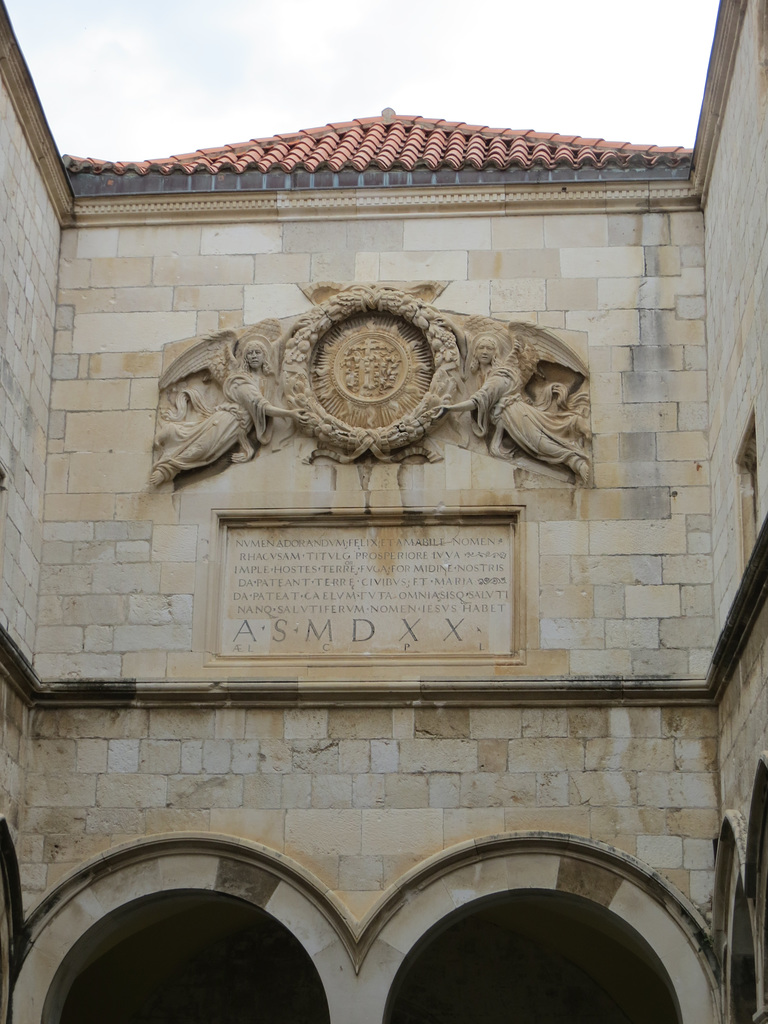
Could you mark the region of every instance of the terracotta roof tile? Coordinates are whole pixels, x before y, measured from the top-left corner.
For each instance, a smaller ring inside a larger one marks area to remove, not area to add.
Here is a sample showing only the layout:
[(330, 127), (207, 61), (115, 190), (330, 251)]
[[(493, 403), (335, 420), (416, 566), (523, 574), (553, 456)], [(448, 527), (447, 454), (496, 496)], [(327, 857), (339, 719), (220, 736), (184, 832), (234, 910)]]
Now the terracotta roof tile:
[(433, 171), (446, 167), (458, 172), (465, 167), (477, 170), (519, 168), (524, 170), (591, 167), (601, 169), (607, 167), (650, 169), (659, 166), (674, 168), (690, 160), (692, 152), (681, 147), (646, 146), (554, 133), (539, 133), (529, 130), (493, 129), (485, 126), (392, 114), (329, 124), (316, 128), (151, 160), (132, 162), (113, 162), (91, 158), (64, 157), (70, 174), (180, 174), (259, 171), (265, 173), (274, 170), (315, 172), (326, 168), (336, 173), (346, 168), (362, 172), (372, 167), (384, 171), (400, 168), (409, 171), (421, 166)]
[(335, 148), (336, 143), (335, 136), (327, 135), (316, 143), (311, 155), (305, 159), (305, 165), (308, 171), (313, 172), (326, 163), (331, 154)]
[(458, 170), (463, 165), (467, 141), (463, 133), (458, 130), (454, 130), (451, 134), (445, 156), (445, 163), (454, 170)]
[(411, 170), (416, 166), (423, 154), (428, 137), (427, 133), (422, 127), (417, 125), (411, 128), (408, 132), (406, 141), (400, 153), (398, 161), (405, 169)]
[(507, 166), (515, 165), (524, 168), (530, 166), (532, 149), (529, 145), (524, 137), (519, 136), (513, 139), (509, 148), (508, 161)]
[(571, 146), (561, 142), (554, 151), (552, 158), (554, 164), (574, 168), (577, 166), (577, 154)]
[(388, 170), (392, 168), (398, 156), (407, 137), (406, 130), (403, 124), (395, 122), (387, 128), (386, 138), (382, 146), (375, 164), (382, 170)]
[(344, 132), (334, 153), (328, 162), (329, 166), (332, 170), (337, 172), (343, 169), (347, 164), (351, 162), (354, 156), (357, 152), (364, 138), (364, 133), (361, 125), (356, 125)]
[(445, 132), (438, 128), (431, 131), (424, 148), (423, 157), (424, 162), (431, 170), (435, 170), (441, 166), (442, 160), (448, 144), (448, 139)]
[(501, 136), (489, 141), (486, 160), (489, 165), (493, 164), (502, 169), (506, 167), (507, 163), (507, 152), (508, 148)]
[(362, 171), (372, 163), (375, 155), (379, 150), (382, 142), (386, 135), (386, 129), (384, 125), (380, 123), (372, 125), (366, 133), (365, 137), (354, 156), (351, 162), (353, 167), (358, 171)]
[(486, 151), (487, 145), (481, 134), (473, 133), (469, 139), (465, 153), (465, 162), (478, 170), (482, 168), (485, 164)]

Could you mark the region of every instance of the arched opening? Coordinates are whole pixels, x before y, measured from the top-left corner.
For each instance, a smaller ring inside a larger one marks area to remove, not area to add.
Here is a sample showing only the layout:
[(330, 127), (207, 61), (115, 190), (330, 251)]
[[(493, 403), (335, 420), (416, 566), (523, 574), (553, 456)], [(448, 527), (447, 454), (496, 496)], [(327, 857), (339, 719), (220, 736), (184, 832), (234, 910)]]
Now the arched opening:
[(735, 1024), (751, 1024), (757, 1007), (757, 1000), (754, 950), (749, 909), (741, 878), (739, 878), (737, 884), (734, 898), (730, 953), (729, 984), (730, 1020)]
[(261, 909), (241, 899), (210, 892), (179, 890), (137, 899), (110, 914), (84, 934), (64, 960), (51, 987), (42, 1017), (44, 1024), (168, 1024), (182, 1020), (187, 1024), (242, 1024), (258, 1019), (281, 1024), (329, 1024), (329, 1014), (322, 983), (308, 954), (286, 927)]
[(752, 912), (755, 902), (758, 873), (762, 878), (762, 837), (765, 824), (765, 759), (765, 754), (760, 760), (753, 790), (749, 827), (741, 812), (727, 810), (721, 828), (717, 852), (713, 906), (713, 936), (715, 949), (724, 969), (724, 998), (729, 1024), (751, 1024), (758, 1004), (756, 941), (759, 937), (759, 924), (753, 929)]
[(681, 1017), (666, 971), (646, 941), (611, 912), (580, 896), (546, 891), (521, 891), (474, 902), (436, 925), (405, 959), (392, 988), (386, 1018), (387, 1024), (455, 1024), (468, 1020), (481, 1024), (501, 1024), (511, 1018), (535, 1021), (539, 1024), (621, 1024), (680, 1024)]
[[(734, 896), (734, 906), (739, 904), (741, 917), (752, 915), (752, 927), (756, 998), (756, 1003), (762, 1007), (768, 1006), (768, 752), (763, 751), (759, 758), (754, 781), (749, 816), (749, 824), (746, 848), (743, 887)], [(768, 0), (763, 5), (768, 19)]]

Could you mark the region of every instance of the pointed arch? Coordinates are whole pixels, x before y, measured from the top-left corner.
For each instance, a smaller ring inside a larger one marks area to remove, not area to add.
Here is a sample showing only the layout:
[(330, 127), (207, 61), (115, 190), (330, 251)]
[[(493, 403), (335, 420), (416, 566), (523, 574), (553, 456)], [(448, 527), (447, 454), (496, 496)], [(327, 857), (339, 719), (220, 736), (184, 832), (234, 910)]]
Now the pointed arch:
[(762, 1007), (768, 1005), (768, 787), (768, 752), (764, 751), (759, 757), (753, 785), (746, 842), (744, 874), (744, 889), (752, 907), (756, 982), (757, 989)]
[(721, 829), (715, 868), (715, 885), (713, 905), (713, 937), (716, 951), (723, 966), (724, 978), (724, 1002), (727, 1008), (728, 1018), (734, 1024), (751, 1024), (756, 1008), (755, 948), (752, 918), (747, 883), (747, 822), (738, 811), (731, 810), (726, 813)]

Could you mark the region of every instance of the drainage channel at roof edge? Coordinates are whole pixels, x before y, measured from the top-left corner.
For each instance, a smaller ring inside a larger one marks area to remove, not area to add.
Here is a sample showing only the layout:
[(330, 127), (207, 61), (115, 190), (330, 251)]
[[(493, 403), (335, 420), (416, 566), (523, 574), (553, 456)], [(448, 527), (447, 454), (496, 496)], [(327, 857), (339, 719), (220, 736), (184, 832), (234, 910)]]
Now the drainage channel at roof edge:
[(472, 169), (431, 171), (427, 169), (384, 171), (372, 169), (361, 172), (353, 170), (285, 173), (276, 170), (265, 173), (256, 171), (212, 173), (208, 172), (182, 173), (113, 174), (69, 173), (75, 195), (82, 196), (149, 194), (174, 194), (343, 189), (525, 184), (667, 180), (686, 181), (690, 175), (690, 161), (681, 161), (676, 167), (660, 165), (651, 168), (611, 167), (600, 169), (594, 167), (545, 169)]

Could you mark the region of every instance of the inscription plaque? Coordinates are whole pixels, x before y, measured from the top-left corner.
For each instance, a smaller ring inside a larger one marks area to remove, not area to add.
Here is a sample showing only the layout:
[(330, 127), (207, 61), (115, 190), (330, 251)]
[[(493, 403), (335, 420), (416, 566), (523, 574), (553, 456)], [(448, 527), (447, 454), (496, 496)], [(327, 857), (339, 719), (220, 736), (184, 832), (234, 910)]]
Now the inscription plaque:
[(223, 563), (220, 653), (226, 656), (350, 656), (391, 655), (411, 658), (423, 655), (441, 657), (507, 655), (513, 652), (513, 524), (509, 521), (420, 525), (384, 523), (317, 526), (284, 522), (262, 526), (230, 525), (227, 529)]

